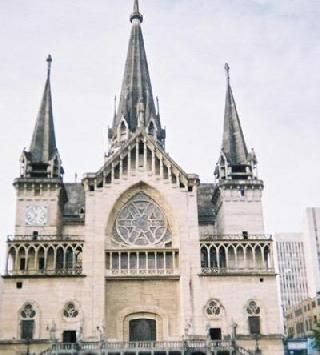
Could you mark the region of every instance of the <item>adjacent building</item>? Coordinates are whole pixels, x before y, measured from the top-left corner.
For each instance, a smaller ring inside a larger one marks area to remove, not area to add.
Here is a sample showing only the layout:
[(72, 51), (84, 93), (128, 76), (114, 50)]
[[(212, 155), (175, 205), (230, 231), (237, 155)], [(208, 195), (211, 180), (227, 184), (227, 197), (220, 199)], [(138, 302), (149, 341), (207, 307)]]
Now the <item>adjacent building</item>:
[(3, 288), (0, 309), (0, 352), (10, 355), (26, 352), (48, 354), (155, 354), (159, 355), (198, 354), (250, 354), (261, 351), (265, 355), (282, 354), (282, 335), (272, 236), (265, 234), (262, 204), (264, 181), (257, 176), (257, 159), (254, 151), (248, 151), (230, 84), (229, 67), (225, 66), (227, 77), (222, 150), (216, 153), (218, 160), (215, 172), (216, 182), (202, 184), (198, 175), (187, 173), (165, 150), (166, 133), (161, 123), (160, 113), (154, 101), (142, 31), (143, 18), (136, 0), (130, 19), (132, 25), (119, 104), (112, 121), (112, 127), (109, 131), (109, 147), (104, 164), (95, 171), (86, 173), (80, 183), (64, 182), (62, 165), (55, 138), (50, 72), (52, 58), (48, 56), (48, 73), (41, 103), (29, 149), (23, 151), (20, 159), (21, 173), (14, 181), (16, 192), (16, 216), (15, 235), (8, 238), (6, 271), (3, 277)]
[(312, 207), (306, 209), (304, 224), (304, 229), (303, 233), (304, 237), (304, 242), (305, 254), (307, 262), (306, 264), (309, 292), (310, 296), (313, 297), (320, 291), (320, 207)]
[(320, 297), (316, 297), (310, 298), (310, 297), (297, 304), (293, 306), (289, 307), (286, 313), (286, 319), (288, 327), (288, 338), (304, 338), (311, 337), (313, 334), (312, 330), (320, 320)]
[(280, 282), (281, 302), (284, 313), (287, 309), (287, 308), (300, 302), (308, 297), (308, 283), (306, 269), (306, 265), (304, 249), (304, 241), (302, 233), (277, 233), (275, 235), (278, 267)]

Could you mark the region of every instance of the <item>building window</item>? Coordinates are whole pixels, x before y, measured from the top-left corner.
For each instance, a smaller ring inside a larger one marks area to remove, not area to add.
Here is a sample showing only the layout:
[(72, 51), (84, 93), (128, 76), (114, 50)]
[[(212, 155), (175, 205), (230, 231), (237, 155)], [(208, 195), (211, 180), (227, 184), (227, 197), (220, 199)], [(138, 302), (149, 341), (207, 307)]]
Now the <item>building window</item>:
[(205, 307), (205, 311), (206, 315), (210, 318), (215, 318), (220, 317), (223, 313), (223, 307), (219, 301), (215, 299), (210, 299), (212, 300), (209, 300)]
[(72, 330), (68, 330), (70, 331), (64, 331), (63, 334), (63, 343), (76, 343), (76, 331)]
[(113, 238), (118, 244), (136, 246), (146, 246), (166, 243), (171, 240), (171, 234), (166, 217), (159, 206), (151, 198), (141, 191), (128, 201), (120, 210), (113, 227)]
[(221, 328), (210, 328), (209, 331), (209, 335), (211, 340), (221, 340), (222, 338), (221, 332)]
[(155, 341), (156, 339), (156, 320), (152, 319), (135, 319), (129, 321), (129, 341)]
[(73, 302), (69, 302), (65, 304), (64, 309), (64, 317), (69, 318), (76, 318), (78, 316), (79, 312), (76, 307), (74, 303)]
[(249, 333), (253, 335), (261, 334), (260, 333), (260, 314), (261, 312), (260, 308), (255, 301), (250, 301), (248, 304), (247, 308), (248, 320)]
[(23, 339), (28, 340), (33, 339), (34, 330), (35, 326), (35, 320), (36, 312), (33, 308), (32, 304), (28, 303), (23, 306), (23, 308), (20, 313), (21, 321), (20, 326), (21, 324), (21, 339)]

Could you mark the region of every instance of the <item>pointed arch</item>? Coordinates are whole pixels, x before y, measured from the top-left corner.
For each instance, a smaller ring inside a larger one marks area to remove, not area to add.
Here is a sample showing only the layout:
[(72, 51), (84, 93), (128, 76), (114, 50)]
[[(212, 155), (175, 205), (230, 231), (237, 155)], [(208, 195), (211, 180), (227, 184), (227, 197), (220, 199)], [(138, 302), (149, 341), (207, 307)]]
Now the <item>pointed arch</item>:
[[(171, 238), (164, 238), (163, 241), (164, 243), (171, 242), (174, 238), (177, 233), (173, 210), (163, 195), (154, 187), (141, 180), (139, 183), (133, 185), (126, 190), (117, 198), (107, 219), (105, 230), (106, 235), (108, 235), (110, 239), (113, 234), (114, 225), (119, 214), (137, 194), (140, 193), (144, 194), (149, 202), (154, 206), (155, 215), (154, 217), (160, 216), (162, 213), (166, 221), (167, 227)], [(152, 215), (148, 216), (152, 219)], [(129, 208), (128, 213), (131, 212)], [(152, 222), (151, 225), (152, 228)]]

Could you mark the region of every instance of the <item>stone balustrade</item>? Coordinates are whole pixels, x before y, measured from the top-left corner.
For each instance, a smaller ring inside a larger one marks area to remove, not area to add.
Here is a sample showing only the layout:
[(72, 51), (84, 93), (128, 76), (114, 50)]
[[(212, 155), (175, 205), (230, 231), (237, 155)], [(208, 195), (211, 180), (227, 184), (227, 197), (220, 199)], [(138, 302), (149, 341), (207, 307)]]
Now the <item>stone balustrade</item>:
[(230, 341), (186, 340), (184, 341), (148, 341), (126, 342), (107, 342), (103, 341), (97, 342), (80, 342), (75, 344), (63, 343), (56, 343), (52, 344), (51, 348), (41, 353), (41, 355), (73, 355), (77, 354), (84, 355), (92, 354), (99, 355), (116, 355), (137, 355), (141, 354), (158, 355), (182, 355), (187, 353), (191, 355), (193, 354), (204, 355), (210, 352), (213, 355), (250, 355), (252, 353), (243, 348), (239, 347)]
[(106, 277), (137, 276), (168, 276), (172, 275), (175, 276), (179, 275), (179, 254), (178, 249), (159, 248), (159, 249), (138, 250), (134, 249), (128, 250), (106, 250)]

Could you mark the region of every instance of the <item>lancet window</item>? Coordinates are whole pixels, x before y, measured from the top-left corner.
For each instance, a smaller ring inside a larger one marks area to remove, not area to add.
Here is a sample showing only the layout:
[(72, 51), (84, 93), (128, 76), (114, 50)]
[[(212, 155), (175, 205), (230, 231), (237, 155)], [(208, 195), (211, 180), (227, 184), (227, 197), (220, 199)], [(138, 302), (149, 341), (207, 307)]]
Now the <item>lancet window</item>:
[(54, 275), (58, 274), (63, 275), (80, 275), (82, 272), (82, 258), (83, 242), (77, 242), (61, 243), (57, 242), (43, 243), (37, 241), (28, 243), (16, 242), (10, 243), (8, 247), (7, 274), (10, 275)]
[(23, 307), (20, 312), (20, 329), (21, 339), (23, 339), (28, 340), (33, 339), (34, 335), (35, 325), (36, 312), (33, 305), (30, 303), (26, 303)]
[(252, 300), (251, 299), (248, 303), (248, 304), (246, 309), (248, 317), (248, 321), (249, 333), (255, 335), (260, 334), (260, 320), (261, 310), (256, 301)]
[(201, 272), (209, 274), (211, 273), (232, 272), (260, 272), (273, 271), (271, 251), (271, 242), (250, 241), (242, 242), (238, 242), (229, 240), (231, 241), (204, 241), (200, 243)]

